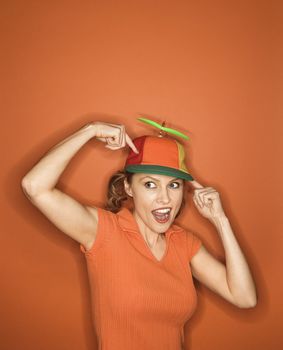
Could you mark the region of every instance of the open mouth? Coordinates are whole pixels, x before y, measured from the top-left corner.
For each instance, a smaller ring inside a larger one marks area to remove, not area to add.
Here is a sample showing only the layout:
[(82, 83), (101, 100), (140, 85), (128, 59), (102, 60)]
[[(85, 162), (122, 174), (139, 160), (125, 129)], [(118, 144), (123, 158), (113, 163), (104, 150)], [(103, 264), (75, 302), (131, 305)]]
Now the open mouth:
[(152, 211), (153, 216), (155, 220), (159, 223), (165, 223), (169, 220), (171, 211), (171, 208), (161, 208), (163, 209), (159, 209)]

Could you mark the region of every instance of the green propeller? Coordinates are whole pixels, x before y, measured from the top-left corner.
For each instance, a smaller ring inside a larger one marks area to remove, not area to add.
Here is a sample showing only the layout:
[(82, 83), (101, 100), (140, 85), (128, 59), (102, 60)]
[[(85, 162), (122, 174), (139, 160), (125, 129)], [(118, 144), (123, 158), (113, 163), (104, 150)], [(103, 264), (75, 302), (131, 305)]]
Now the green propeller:
[(138, 120), (151, 125), (162, 130), (163, 131), (170, 133), (183, 138), (187, 140), (190, 138), (186, 135), (178, 131), (171, 128), (166, 127), (156, 122), (149, 119), (140, 117), (141, 118), (137, 118)]

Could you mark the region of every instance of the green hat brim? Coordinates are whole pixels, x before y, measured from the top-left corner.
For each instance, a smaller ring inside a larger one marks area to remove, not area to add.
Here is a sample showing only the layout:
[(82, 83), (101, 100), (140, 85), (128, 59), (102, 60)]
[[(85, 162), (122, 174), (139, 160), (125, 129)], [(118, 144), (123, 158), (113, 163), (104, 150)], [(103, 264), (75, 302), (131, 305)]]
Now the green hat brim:
[(153, 165), (145, 165), (139, 164), (141, 165), (130, 165), (126, 166), (124, 170), (133, 173), (148, 173), (164, 175), (180, 178), (189, 181), (193, 181), (194, 179), (191, 175), (187, 173), (180, 170), (169, 167)]

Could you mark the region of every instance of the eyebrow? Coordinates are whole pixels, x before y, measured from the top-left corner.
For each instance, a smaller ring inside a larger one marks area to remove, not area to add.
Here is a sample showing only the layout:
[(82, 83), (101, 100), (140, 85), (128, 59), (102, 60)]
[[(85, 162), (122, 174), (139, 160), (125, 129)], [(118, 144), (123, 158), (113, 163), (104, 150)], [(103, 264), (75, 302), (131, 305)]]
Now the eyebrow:
[[(142, 180), (146, 178), (150, 178), (155, 180), (156, 181), (160, 182), (160, 180), (158, 180), (158, 179), (151, 176), (145, 176), (140, 179), (141, 180)], [(180, 180), (182, 179), (180, 179), (176, 177), (177, 178), (175, 178), (169, 181)]]

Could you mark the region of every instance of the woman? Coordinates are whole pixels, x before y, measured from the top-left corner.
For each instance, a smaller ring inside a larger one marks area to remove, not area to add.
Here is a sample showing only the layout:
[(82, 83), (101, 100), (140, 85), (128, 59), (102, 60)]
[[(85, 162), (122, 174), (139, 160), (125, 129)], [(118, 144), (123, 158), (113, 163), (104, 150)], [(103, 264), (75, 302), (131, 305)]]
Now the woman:
[[(91, 291), (94, 328), (97, 335), (99, 349), (108, 350), (166, 350), (179, 350), (183, 348), (184, 337), (183, 326), (195, 310), (197, 301), (192, 276), (229, 302), (241, 308), (255, 307), (257, 301), (256, 290), (248, 265), (230, 226), (229, 221), (222, 208), (218, 192), (211, 187), (205, 187), (195, 181), (186, 168), (183, 147), (174, 138), (144, 136), (131, 140), (126, 131), (124, 126), (100, 122), (91, 122), (52, 148), (29, 172), (22, 180), (22, 187), (29, 200), (61, 230), (80, 243), (80, 248), (86, 257)], [(120, 149), (128, 145), (130, 150), (123, 170), (112, 176), (109, 183), (107, 204), (105, 208), (94, 207), (81, 204), (55, 187), (60, 176), (73, 156), (91, 137), (107, 143), (106, 147), (112, 150)], [(217, 260), (209, 253), (196, 235), (175, 224), (174, 220), (180, 213), (183, 207), (188, 183), (194, 188), (193, 200), (200, 214), (207, 218), (217, 229), (225, 251), (226, 265)], [(122, 206), (123, 200), (132, 207)]]

